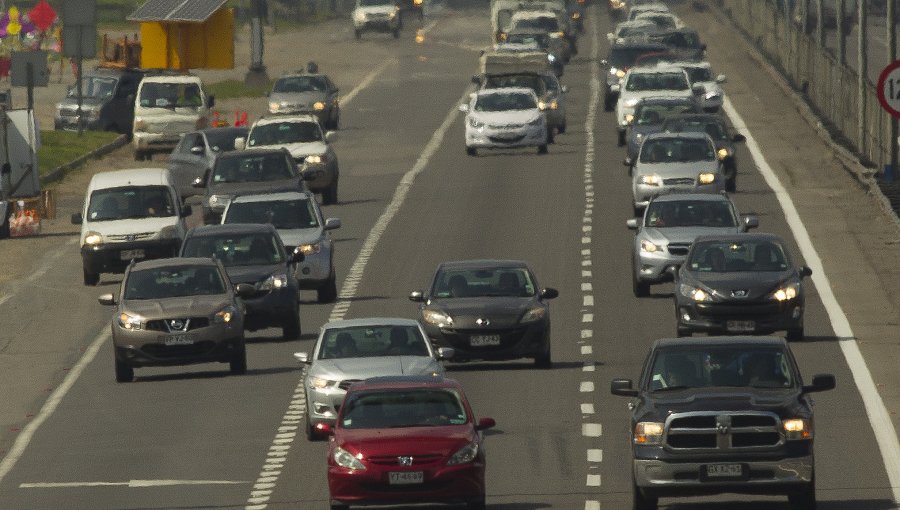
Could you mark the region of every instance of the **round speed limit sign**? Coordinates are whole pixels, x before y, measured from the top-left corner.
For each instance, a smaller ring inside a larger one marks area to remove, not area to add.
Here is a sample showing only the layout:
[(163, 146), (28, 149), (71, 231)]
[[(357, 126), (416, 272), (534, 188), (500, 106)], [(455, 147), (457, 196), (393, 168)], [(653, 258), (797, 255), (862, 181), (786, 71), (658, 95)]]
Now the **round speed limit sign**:
[(881, 73), (877, 86), (877, 91), (879, 100), (883, 108), (894, 117), (900, 118), (900, 59), (888, 65)]

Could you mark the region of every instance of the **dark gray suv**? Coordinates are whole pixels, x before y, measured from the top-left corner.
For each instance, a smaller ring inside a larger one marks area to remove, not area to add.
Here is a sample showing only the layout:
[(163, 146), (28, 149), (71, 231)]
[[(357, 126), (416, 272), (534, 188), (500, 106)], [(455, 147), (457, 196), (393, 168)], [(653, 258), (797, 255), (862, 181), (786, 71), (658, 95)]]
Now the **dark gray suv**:
[[(147, 71), (132, 68), (118, 69), (98, 68), (84, 73), (82, 80), (82, 118), (84, 129), (92, 130), (111, 131), (130, 135), (132, 131), (134, 112), (134, 101), (138, 85)], [(76, 85), (71, 85), (66, 95), (56, 106), (54, 126), (56, 130), (77, 130), (79, 121), (77, 111), (78, 105)]]

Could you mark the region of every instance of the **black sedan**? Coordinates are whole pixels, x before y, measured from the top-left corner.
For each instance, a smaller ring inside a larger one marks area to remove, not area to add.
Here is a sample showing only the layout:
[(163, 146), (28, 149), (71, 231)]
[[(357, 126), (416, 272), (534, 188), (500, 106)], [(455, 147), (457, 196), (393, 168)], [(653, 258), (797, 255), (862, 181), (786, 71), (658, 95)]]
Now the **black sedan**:
[(701, 104), (693, 97), (682, 97), (659, 96), (642, 98), (635, 108), (633, 120), (626, 129), (627, 156), (633, 160), (637, 158), (642, 142), (650, 134), (663, 131), (664, 122), (673, 116), (685, 114), (696, 114), (701, 112)]
[(438, 266), (431, 288), (427, 293), (416, 291), (411, 293), (409, 300), (420, 303), (421, 319), (430, 338), (437, 346), (452, 347), (456, 353), (452, 361), (487, 360), (506, 360), (533, 357), (536, 366), (547, 369), (551, 364), (549, 300), (558, 296), (558, 291), (551, 288), (540, 288), (533, 273), (524, 262), (500, 260), (472, 260), (466, 261), (444, 262)]
[(803, 278), (811, 275), (812, 271), (806, 266), (794, 266), (784, 241), (776, 235), (759, 233), (728, 236), (699, 236), (690, 249), (685, 262), (675, 274), (675, 307), (678, 336), (689, 336), (694, 332), (734, 334), (766, 334), (776, 331), (786, 331), (788, 340), (801, 340), (804, 335), (804, 299)]
[(740, 134), (731, 134), (722, 116), (708, 113), (692, 114), (674, 115), (664, 120), (661, 131), (674, 133), (687, 132), (704, 132), (711, 137), (716, 146), (717, 156), (722, 162), (726, 181), (726, 191), (731, 192), (736, 191), (737, 164), (735, 143), (744, 142), (746, 138)]

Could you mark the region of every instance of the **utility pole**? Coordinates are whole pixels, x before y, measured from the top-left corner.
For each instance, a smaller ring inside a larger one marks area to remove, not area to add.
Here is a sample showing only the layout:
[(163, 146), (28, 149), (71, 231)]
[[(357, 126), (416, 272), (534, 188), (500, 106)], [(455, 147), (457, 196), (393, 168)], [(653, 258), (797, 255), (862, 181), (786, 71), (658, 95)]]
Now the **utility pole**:
[(846, 61), (846, 37), (844, 20), (845, 4), (845, 0), (836, 0), (836, 14), (837, 24), (836, 28), (837, 32), (837, 57), (839, 65), (843, 67)]
[[(888, 64), (897, 60), (897, 47), (896, 40), (897, 36), (895, 23), (896, 23), (895, 1), (887, 0), (886, 23), (887, 33), (886, 42), (887, 46)], [(896, 175), (898, 168), (898, 138), (898, 118), (892, 115), (890, 119), (890, 134), (889, 138), (890, 144), (890, 155), (891, 175)]]
[(823, 19), (823, 0), (816, 0), (816, 43), (819, 48), (825, 48), (825, 35)]
[[(857, 137), (859, 146), (858, 149), (861, 154), (865, 154), (866, 144), (865, 136), (866, 132), (866, 118), (865, 89), (867, 81), (866, 77), (868, 72), (868, 67), (866, 46), (867, 40), (867, 12), (866, 7), (867, 1), (861, 0), (858, 3), (858, 61), (857, 72), (858, 76), (857, 91), (857, 111), (858, 124)], [(895, 0), (889, 0), (890, 3)]]
[(264, 50), (264, 36), (262, 24), (263, 19), (267, 19), (267, 13), (268, 9), (267, 0), (251, 0), (252, 4), (250, 22), (251, 27), (250, 44), (251, 55), (250, 56), (250, 65), (247, 73), (245, 76), (245, 85), (250, 86), (260, 86), (267, 85), (269, 80), (263, 60)]

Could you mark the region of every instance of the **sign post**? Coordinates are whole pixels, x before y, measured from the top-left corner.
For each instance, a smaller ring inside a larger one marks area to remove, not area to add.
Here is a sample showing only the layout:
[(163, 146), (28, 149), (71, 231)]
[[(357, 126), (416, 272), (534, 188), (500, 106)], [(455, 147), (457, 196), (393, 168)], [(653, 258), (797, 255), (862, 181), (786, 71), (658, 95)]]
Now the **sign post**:
[(76, 63), (76, 80), (78, 132), (80, 136), (83, 132), (82, 102), (83, 98), (82, 83), (82, 64), (83, 58), (93, 58), (96, 54), (96, 41), (97, 37), (96, 18), (96, 0), (64, 0), (62, 12), (63, 26), (63, 55), (73, 59)]
[(892, 116), (891, 120), (890, 135), (890, 173), (884, 177), (888, 180), (892, 180), (897, 171), (898, 159), (898, 119), (900, 119), (900, 60), (894, 60), (883, 70), (879, 78), (877, 86), (878, 97), (882, 107), (886, 111)]

